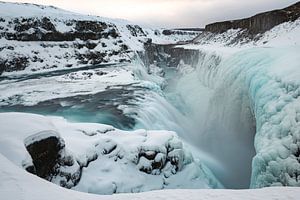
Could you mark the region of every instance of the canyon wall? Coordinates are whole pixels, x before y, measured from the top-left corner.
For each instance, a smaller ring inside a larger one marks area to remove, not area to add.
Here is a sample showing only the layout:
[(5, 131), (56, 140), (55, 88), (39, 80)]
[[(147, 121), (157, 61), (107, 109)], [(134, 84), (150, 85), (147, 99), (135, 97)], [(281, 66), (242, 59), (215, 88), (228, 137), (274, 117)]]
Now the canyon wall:
[(300, 2), (283, 9), (270, 11), (268, 12), (261, 13), (248, 18), (230, 21), (228, 21), (218, 22), (206, 25), (205, 30), (214, 33), (222, 33), (230, 29), (246, 29), (250, 32), (248, 33), (254, 34), (263, 33), (279, 24), (290, 21), (294, 21), (300, 17)]

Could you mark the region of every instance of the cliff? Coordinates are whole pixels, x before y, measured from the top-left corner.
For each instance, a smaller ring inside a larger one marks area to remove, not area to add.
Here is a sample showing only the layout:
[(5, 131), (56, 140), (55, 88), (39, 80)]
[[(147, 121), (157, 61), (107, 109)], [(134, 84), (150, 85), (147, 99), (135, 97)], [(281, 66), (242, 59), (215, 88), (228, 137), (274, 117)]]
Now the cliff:
[(135, 54), (135, 51), (142, 51), (144, 43), (150, 39), (154, 42), (159, 43), (173, 43), (190, 40), (199, 33), (195, 31), (178, 31), (168, 35), (163, 34), (164, 29), (142, 27), (123, 20), (110, 19), (94, 16), (81, 15), (53, 7), (30, 4), (24, 4), (0, 2), (0, 76), (5, 76), (18, 71), (21, 73), (30, 73), (46, 71), (52, 71), (100, 64), (131, 62)]
[(294, 21), (300, 17), (300, 2), (298, 2), (288, 7), (283, 9), (275, 10), (258, 14), (248, 18), (238, 20), (218, 22), (206, 25), (205, 30), (206, 31), (214, 33), (222, 33), (230, 29), (246, 29), (248, 30), (250, 34), (254, 34), (263, 33), (280, 24), (286, 22), (290, 21)]

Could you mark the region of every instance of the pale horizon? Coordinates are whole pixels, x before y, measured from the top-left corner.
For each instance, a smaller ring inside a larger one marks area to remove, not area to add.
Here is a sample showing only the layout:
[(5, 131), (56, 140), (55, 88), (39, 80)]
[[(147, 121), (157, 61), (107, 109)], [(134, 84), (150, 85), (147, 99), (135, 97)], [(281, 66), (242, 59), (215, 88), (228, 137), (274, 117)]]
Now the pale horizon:
[(254, 0), (250, 1), (232, 0), (154, 0), (150, 1), (144, 0), (112, 0), (108, 2), (103, 0), (45, 0), (41, 1), (35, 0), (7, 0), (6, 2), (32, 3), (44, 5), (50, 5), (74, 12), (85, 14), (96, 15), (104, 17), (125, 19), (140, 24), (172, 28), (189, 27), (197, 27), (202, 28), (207, 24), (219, 21), (230, 20), (248, 17), (261, 12), (282, 8), (297, 2), (297, 0)]

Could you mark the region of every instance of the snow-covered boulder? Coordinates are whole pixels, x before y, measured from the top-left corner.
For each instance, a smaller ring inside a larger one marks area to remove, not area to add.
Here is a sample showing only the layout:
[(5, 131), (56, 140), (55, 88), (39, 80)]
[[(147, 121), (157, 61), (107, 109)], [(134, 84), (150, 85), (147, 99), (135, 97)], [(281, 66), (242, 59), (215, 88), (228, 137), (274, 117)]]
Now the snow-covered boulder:
[(151, 131), (139, 130), (126, 132), (119, 130), (107, 125), (86, 123), (69, 123), (65, 119), (56, 117), (46, 117), (39, 115), (20, 113), (1, 113), (0, 118), (0, 128), (3, 133), (0, 139), (0, 153), (16, 164), (45, 179), (61, 186), (84, 192), (102, 194), (106, 194), (130, 192), (138, 192), (168, 188), (218, 188), (222, 186), (205, 166), (188, 151), (188, 147), (182, 142), (174, 132), (164, 131)]
[(64, 141), (57, 132), (49, 130), (50, 131), (43, 131), (27, 137), (24, 141), (26, 148), (30, 155), (32, 159), (32, 165), (27, 165), (26, 160), (23, 162), (23, 166), (28, 171), (36, 175), (49, 181), (56, 182), (60, 185), (64, 187), (70, 188), (76, 185), (80, 179), (81, 175), (81, 171), (82, 167), (77, 163), (72, 154), (68, 153), (68, 152), (65, 148), (65, 143)]

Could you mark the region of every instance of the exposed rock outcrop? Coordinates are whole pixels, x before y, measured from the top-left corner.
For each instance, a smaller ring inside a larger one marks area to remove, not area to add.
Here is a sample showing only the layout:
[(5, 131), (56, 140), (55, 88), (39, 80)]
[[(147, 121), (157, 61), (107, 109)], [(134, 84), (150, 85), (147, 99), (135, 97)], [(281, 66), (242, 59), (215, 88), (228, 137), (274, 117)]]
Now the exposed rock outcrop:
[(25, 56), (19, 55), (15, 57), (11, 57), (6, 59), (1, 59), (0, 57), (0, 75), (5, 71), (9, 72), (16, 71), (24, 70), (28, 65), (29, 61), (27, 57)]
[(27, 171), (36, 174), (36, 175), (49, 181), (56, 182), (62, 186), (68, 188), (75, 186), (79, 182), (81, 175), (81, 168), (77, 162), (71, 154), (69, 154), (65, 148), (65, 143), (63, 139), (59, 135), (59, 134), (53, 131), (43, 131), (36, 134), (30, 136), (26, 138), (24, 142), (27, 150), (31, 156), (33, 165), (26, 166)]
[(187, 49), (171, 44), (164, 45), (162, 44), (156, 44), (149, 42), (150, 43), (145, 43), (144, 47), (145, 49), (145, 53), (139, 53), (142, 58), (146, 66), (148, 66), (152, 64), (157, 64), (160, 66), (177, 67), (180, 62), (181, 61), (182, 61), (186, 64), (193, 66), (194, 66), (198, 63), (199, 57), (199, 51), (197, 50)]
[(80, 39), (84, 41), (91, 40), (98, 40), (102, 38), (108, 38), (110, 35), (112, 38), (116, 38), (120, 36), (116, 29), (114, 25), (102, 22), (96, 21), (89, 21), (85, 20), (81, 21), (67, 21), (66, 24), (71, 29), (65, 32), (57, 30), (55, 26), (47, 16), (42, 18), (16, 18), (11, 21), (8, 21), (8, 27), (12, 27), (14, 31), (9, 31), (1, 32), (1, 36), (8, 40), (27, 41), (73, 41), (76, 39)]
[(205, 27), (205, 31), (208, 31), (214, 33), (222, 33), (230, 29), (244, 29), (248, 30), (250, 34), (254, 34), (263, 33), (280, 24), (286, 22), (290, 21), (294, 21), (300, 17), (300, 2), (283, 9), (270, 11), (258, 14), (249, 18), (242, 19), (238, 20), (219, 22), (209, 24)]
[(142, 36), (147, 36), (141, 27), (137, 25), (126, 25), (126, 28), (130, 31), (131, 35), (135, 37)]
[(199, 33), (203, 32), (201, 30), (203, 29), (166, 29), (164, 30), (163, 30), (162, 34), (167, 36), (174, 35), (190, 35), (196, 37)]

